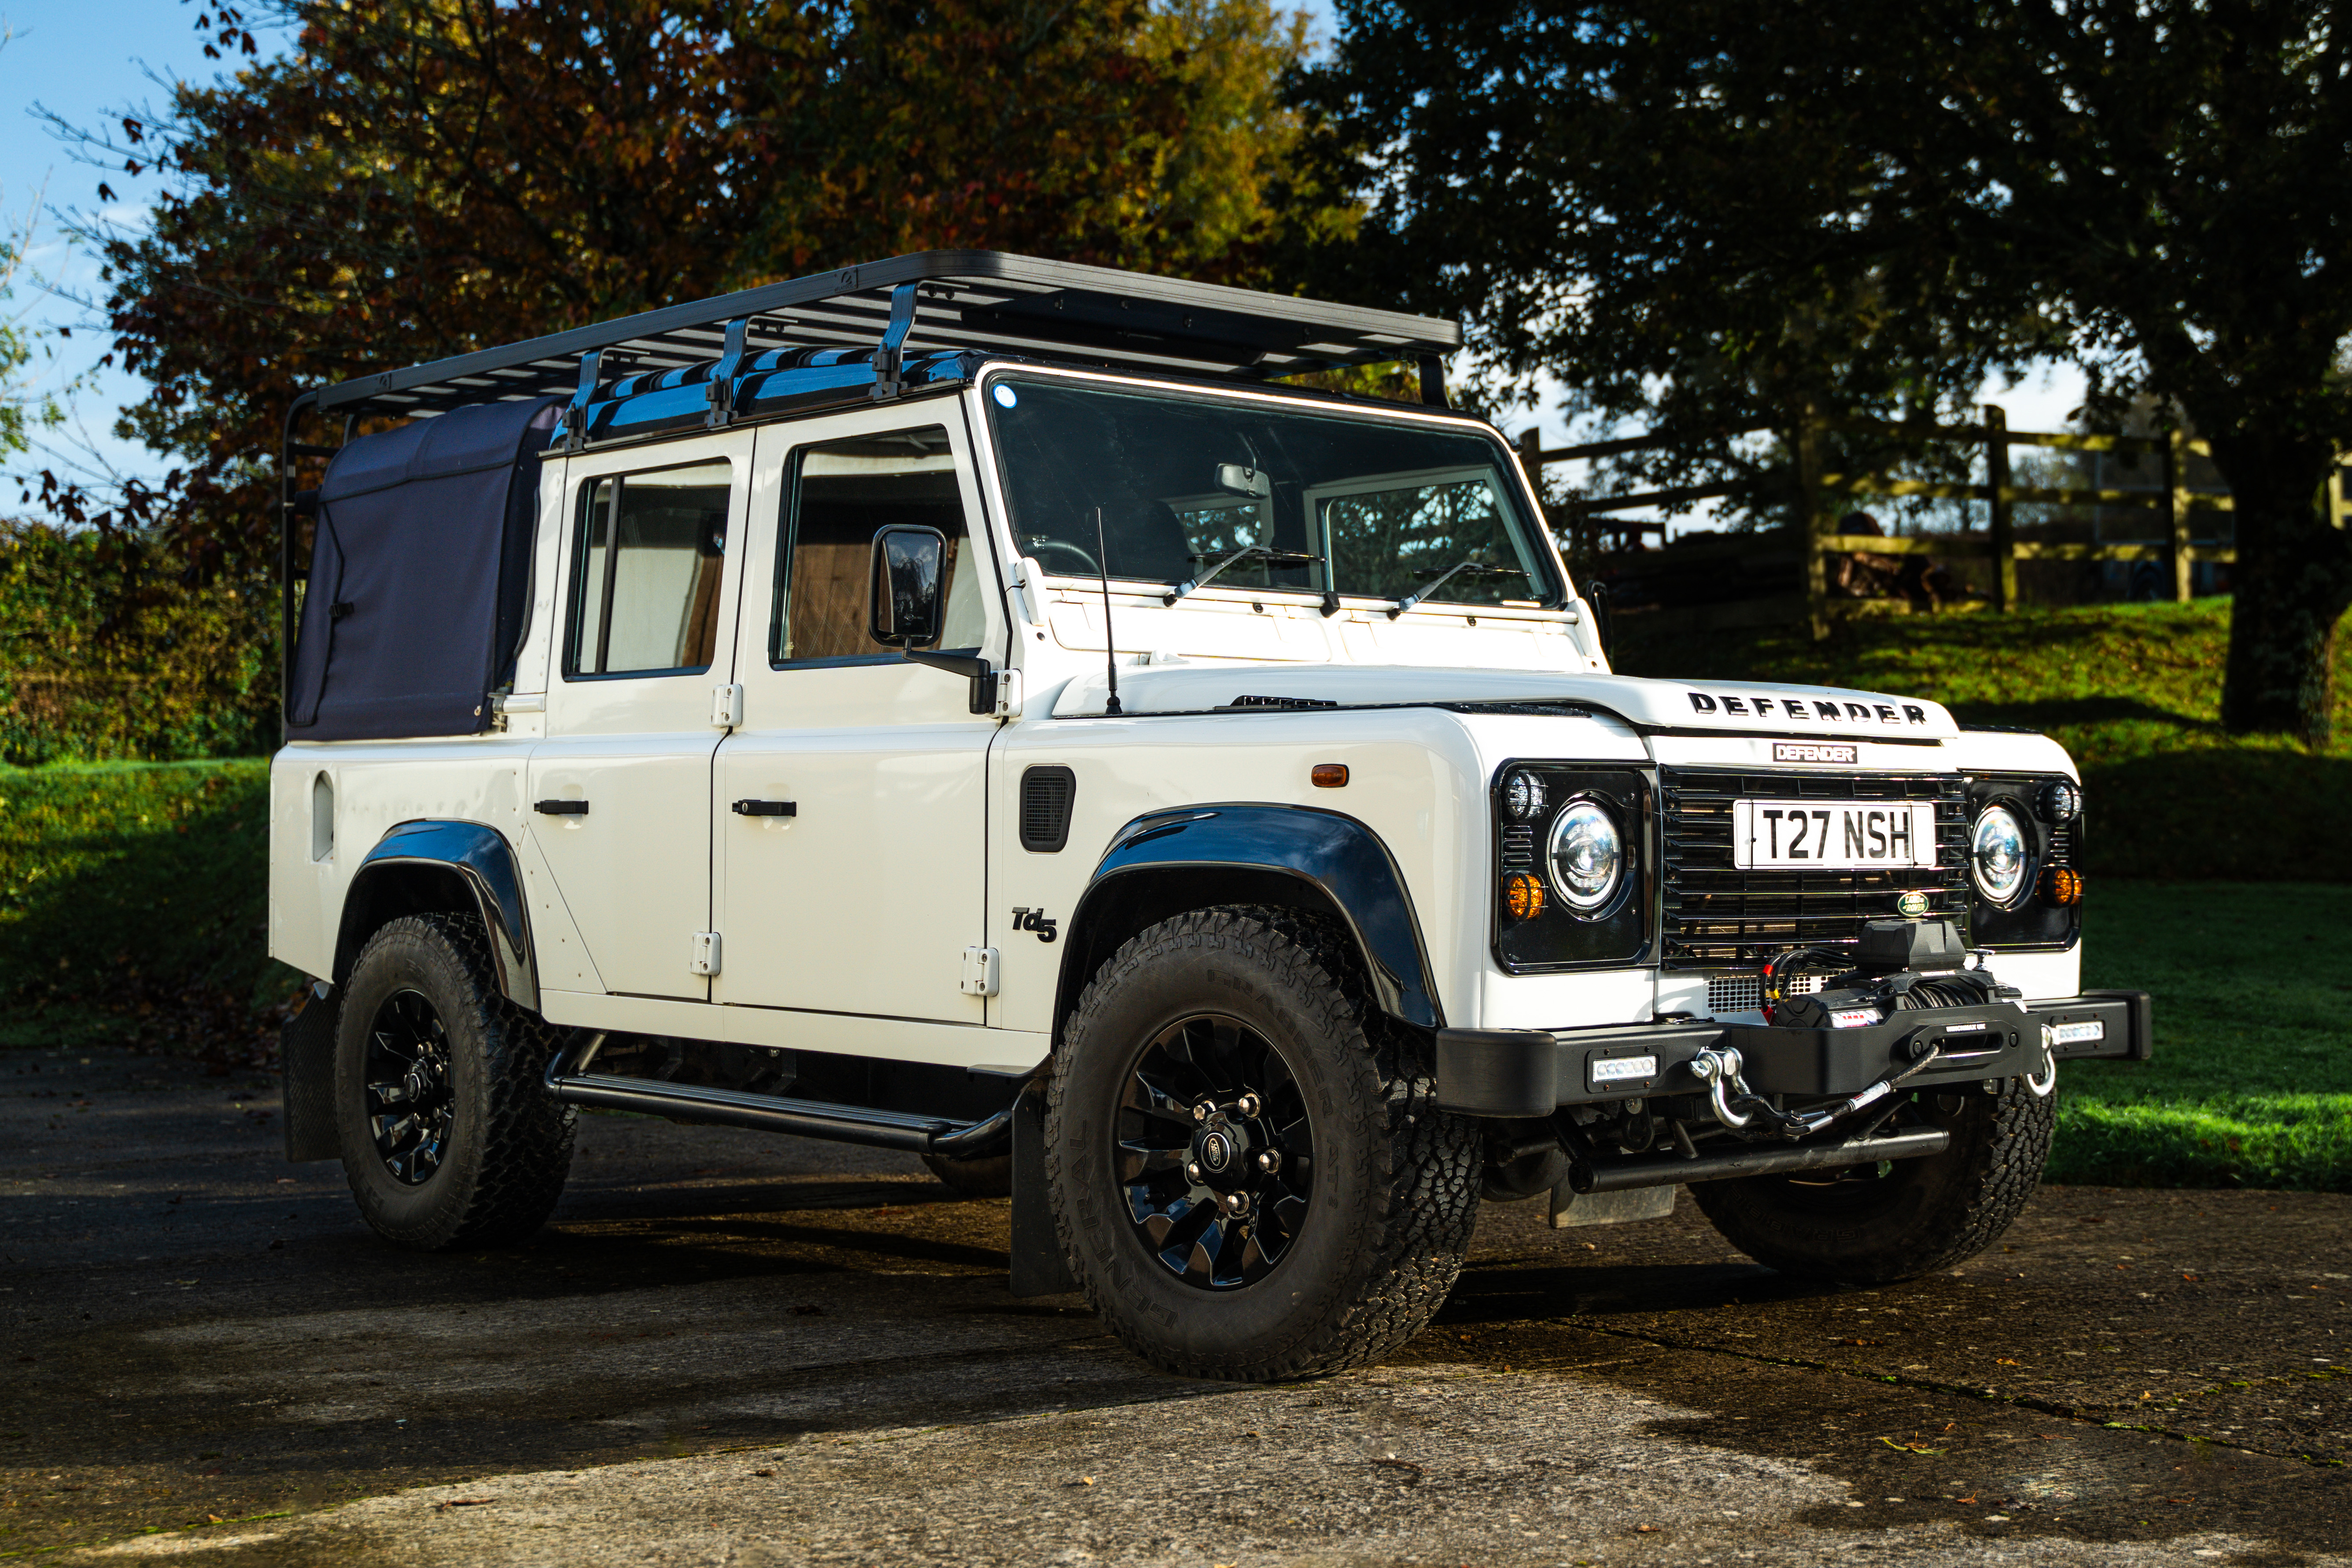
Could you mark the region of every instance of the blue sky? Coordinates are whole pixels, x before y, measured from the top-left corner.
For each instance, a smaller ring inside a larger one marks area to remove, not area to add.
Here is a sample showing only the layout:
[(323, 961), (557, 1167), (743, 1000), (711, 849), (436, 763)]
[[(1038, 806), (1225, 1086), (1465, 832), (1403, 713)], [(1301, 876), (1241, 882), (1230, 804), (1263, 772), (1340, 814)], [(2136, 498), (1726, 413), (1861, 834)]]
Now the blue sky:
[[(63, 242), (59, 215), (100, 216), (96, 186), (103, 177), (119, 195), (102, 213), (118, 223), (138, 223), (152, 185), (84, 163), (36, 116), (36, 104), (85, 128), (102, 129), (112, 110), (164, 95), (153, 79), (209, 79), (221, 66), (205, 58), (192, 23), (204, 7), (194, 0), (0, 0), (0, 19), (14, 35), (0, 53), (0, 212), (14, 229), (41, 199), (44, 208), (28, 268), (58, 289), (47, 296), (20, 272), (15, 297), (5, 308), (31, 325), (80, 325), (89, 320), (69, 296), (95, 296), (100, 287), (95, 263)], [(78, 330), (43, 376), (46, 386), (61, 386), (75, 375), (95, 375), (72, 399), (77, 422), (94, 440), (102, 459), (125, 473), (153, 479), (166, 465), (142, 447), (113, 439), (108, 432), (121, 405), (138, 398), (140, 384), (118, 372), (90, 372), (106, 345), (102, 332)], [(1994, 395), (2002, 402), (2015, 429), (2059, 429), (2080, 394), (2080, 380), (2069, 374)], [(1327, 37), (1332, 24), (1329, 0), (1301, 0)], [(1568, 431), (1556, 413), (1542, 417), (1549, 443), (1565, 442)], [(1514, 431), (1528, 418), (1504, 422)]]

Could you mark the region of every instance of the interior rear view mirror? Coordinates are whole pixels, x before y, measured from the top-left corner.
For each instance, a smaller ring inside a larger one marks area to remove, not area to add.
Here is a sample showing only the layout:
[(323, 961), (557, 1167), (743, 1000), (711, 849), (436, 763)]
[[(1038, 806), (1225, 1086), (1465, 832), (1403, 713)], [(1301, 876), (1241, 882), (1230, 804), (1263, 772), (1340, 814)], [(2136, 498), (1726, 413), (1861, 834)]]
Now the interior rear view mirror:
[(1271, 496), (1271, 480), (1265, 472), (1244, 465), (1228, 463), (1218, 465), (1217, 482), (1221, 489), (1251, 497), (1263, 499)]

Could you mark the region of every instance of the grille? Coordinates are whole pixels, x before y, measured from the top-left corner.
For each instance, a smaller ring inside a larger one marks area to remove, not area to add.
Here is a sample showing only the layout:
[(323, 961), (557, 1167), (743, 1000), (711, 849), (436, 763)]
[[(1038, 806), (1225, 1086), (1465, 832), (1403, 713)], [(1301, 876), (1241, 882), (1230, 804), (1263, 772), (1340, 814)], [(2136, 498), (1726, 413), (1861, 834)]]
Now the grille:
[[(1755, 965), (1788, 946), (1852, 944), (1866, 921), (1896, 916), (1895, 897), (1912, 889), (1929, 894), (1929, 913), (1969, 921), (1965, 864), (1967, 803), (1964, 783), (1954, 776), (1796, 774), (1666, 768), (1661, 777), (1664, 857), (1662, 898), (1663, 958), (1668, 968), (1714, 968)], [(1838, 801), (1932, 802), (1937, 809), (1937, 867), (1859, 870), (1739, 869), (1732, 864), (1733, 802), (1741, 798)]]
[(1042, 853), (1058, 853), (1066, 844), (1075, 799), (1075, 775), (1070, 768), (1058, 765), (1043, 765), (1025, 768), (1021, 783), (1020, 838), (1024, 850)]
[[(1707, 980), (1706, 1005), (1710, 1013), (1719, 1014), (1760, 1011), (1763, 1000), (1761, 973), (1713, 974)], [(1822, 990), (1829, 977), (1818, 973), (1792, 977), (1784, 985), (1788, 995), (1808, 994)]]

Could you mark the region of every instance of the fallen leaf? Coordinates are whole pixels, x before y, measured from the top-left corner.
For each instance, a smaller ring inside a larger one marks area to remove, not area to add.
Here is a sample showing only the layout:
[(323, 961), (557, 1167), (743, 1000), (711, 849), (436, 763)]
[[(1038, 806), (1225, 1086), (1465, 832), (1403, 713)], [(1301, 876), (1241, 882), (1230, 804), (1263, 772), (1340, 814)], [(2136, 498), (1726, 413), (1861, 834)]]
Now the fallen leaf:
[(2016, 1366), (2021, 1364), (2018, 1360), (2010, 1358), (1997, 1358), (1995, 1365)]
[(1917, 1441), (1899, 1442), (1882, 1436), (1876, 1440), (1893, 1448), (1919, 1455), (1941, 1457), (1947, 1450), (1934, 1448)]

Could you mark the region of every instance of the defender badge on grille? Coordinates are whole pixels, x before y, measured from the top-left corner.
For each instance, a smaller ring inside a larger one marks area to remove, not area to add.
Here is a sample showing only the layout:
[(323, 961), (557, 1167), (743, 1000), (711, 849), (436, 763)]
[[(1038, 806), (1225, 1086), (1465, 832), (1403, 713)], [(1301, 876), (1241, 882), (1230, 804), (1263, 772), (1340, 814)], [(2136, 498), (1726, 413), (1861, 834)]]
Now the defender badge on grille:
[(1775, 742), (1772, 760), (1783, 763), (1801, 763), (1853, 765), (1858, 760), (1858, 749), (1855, 745)]
[(1896, 900), (1897, 913), (1907, 918), (1924, 917), (1928, 911), (1931, 901), (1926, 893), (1915, 890), (1902, 893)]

